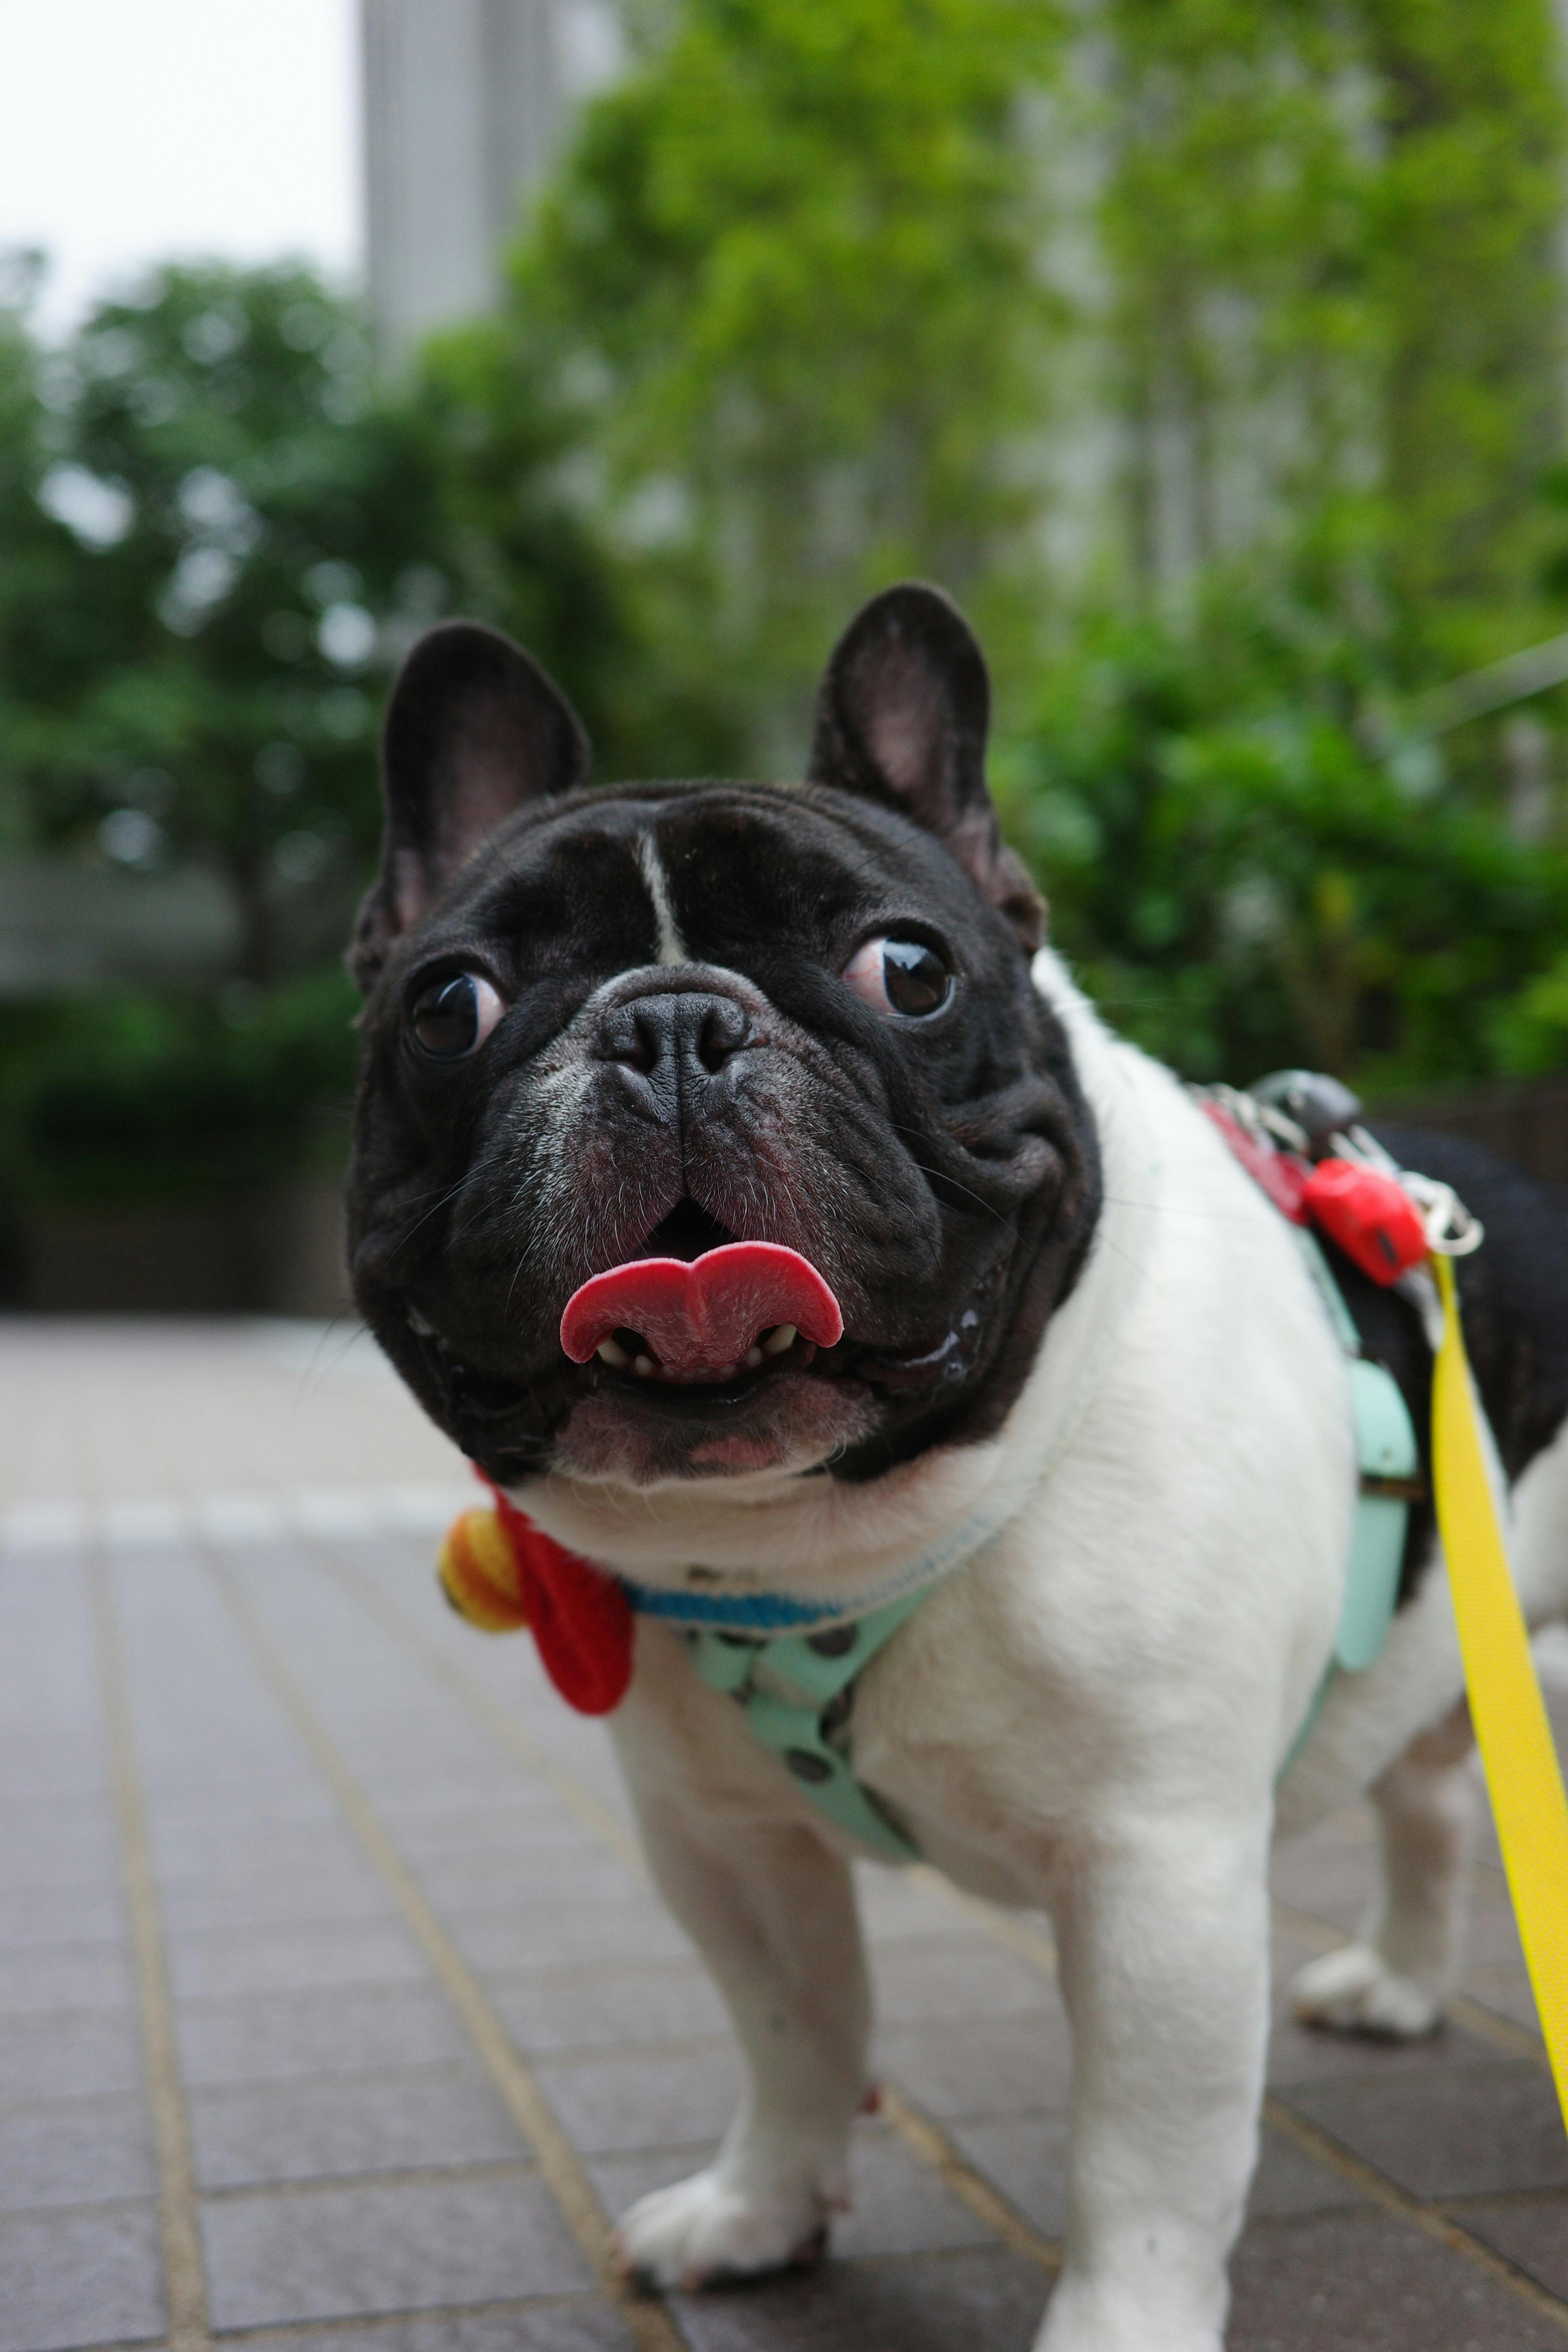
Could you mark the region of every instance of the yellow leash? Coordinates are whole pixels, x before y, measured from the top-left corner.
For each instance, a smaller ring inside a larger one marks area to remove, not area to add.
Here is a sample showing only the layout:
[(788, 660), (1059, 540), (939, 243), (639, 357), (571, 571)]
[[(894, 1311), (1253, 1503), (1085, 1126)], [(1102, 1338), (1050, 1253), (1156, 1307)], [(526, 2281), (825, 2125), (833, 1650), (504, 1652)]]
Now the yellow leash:
[(1501, 1852), (1553, 2077), (1568, 2126), (1568, 1804), (1497, 1512), (1479, 1433), (1479, 1412), (1463, 1339), (1452, 1260), (1435, 1251), (1432, 1261), (1444, 1311), (1444, 1333), (1434, 1372), (1433, 1437), (1436, 1500), (1476, 1738), (1483, 1762)]

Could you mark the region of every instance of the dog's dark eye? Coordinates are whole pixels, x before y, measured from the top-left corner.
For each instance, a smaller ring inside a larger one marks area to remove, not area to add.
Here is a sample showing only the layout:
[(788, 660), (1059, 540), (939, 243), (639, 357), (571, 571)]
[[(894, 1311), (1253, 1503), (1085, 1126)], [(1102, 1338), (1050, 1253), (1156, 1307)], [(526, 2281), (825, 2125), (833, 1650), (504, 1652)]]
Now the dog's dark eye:
[(909, 1017), (926, 1016), (942, 1009), (950, 1000), (953, 986), (952, 975), (940, 955), (923, 942), (879, 936), (861, 946), (842, 974), (846, 983), (877, 1011)]
[(408, 1030), (421, 1052), (437, 1060), (453, 1060), (472, 1053), (491, 1033), (505, 1008), (495, 987), (480, 974), (463, 972), (432, 981), (415, 996), (408, 1009)]

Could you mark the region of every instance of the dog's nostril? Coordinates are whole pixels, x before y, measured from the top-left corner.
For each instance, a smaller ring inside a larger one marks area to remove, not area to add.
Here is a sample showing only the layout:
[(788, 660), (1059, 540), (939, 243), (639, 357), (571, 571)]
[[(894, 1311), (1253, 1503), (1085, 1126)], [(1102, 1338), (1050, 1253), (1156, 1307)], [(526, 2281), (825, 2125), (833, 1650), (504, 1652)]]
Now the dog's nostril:
[(716, 1075), (735, 1053), (747, 1045), (751, 1033), (751, 1023), (743, 1008), (731, 1001), (717, 1000), (705, 1011), (697, 1037), (697, 1056), (710, 1075)]
[(678, 992), (637, 999), (611, 1012), (602, 1031), (602, 1050), (605, 1057), (660, 1084), (681, 1071), (689, 1083), (700, 1075), (712, 1077), (721, 1073), (734, 1055), (753, 1043), (755, 1034), (746, 1008), (727, 995), (697, 995)]

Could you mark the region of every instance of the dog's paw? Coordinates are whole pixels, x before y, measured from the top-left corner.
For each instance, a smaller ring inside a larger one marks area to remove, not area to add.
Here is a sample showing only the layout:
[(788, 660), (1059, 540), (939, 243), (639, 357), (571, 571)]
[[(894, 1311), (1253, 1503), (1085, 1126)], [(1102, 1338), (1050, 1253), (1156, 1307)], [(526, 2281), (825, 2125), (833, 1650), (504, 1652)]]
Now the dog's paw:
[(1431, 2034), (1442, 2021), (1442, 1995), (1430, 1986), (1394, 1972), (1379, 1954), (1364, 1945), (1351, 1945), (1310, 1962), (1292, 1980), (1289, 1995), (1290, 2011), (1298, 2021), (1310, 2026), (1390, 2040), (1413, 2040)]
[(616, 2261), (622, 2273), (652, 2288), (696, 2289), (725, 2280), (813, 2265), (826, 2250), (828, 2210), (844, 2200), (827, 2198), (809, 2180), (771, 2183), (765, 2190), (743, 2186), (716, 2166), (642, 2198), (621, 2221), (616, 2234)]

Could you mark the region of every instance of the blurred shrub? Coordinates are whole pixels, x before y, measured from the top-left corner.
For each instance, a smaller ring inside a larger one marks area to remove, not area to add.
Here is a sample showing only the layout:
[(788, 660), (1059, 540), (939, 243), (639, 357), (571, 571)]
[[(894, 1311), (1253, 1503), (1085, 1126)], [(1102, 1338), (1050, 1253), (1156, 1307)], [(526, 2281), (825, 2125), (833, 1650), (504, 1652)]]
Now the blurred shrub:
[(344, 974), (335, 970), (304, 976), (265, 992), (238, 988), (219, 997), (179, 1000), (125, 992), (7, 1013), (0, 1021), (0, 1108), (14, 1188), (25, 1201), (144, 1200), (267, 1182), (318, 1160), (329, 1167), (341, 1164), (353, 1066), (353, 1013), (357, 1002)]
[(99, 305), (60, 352), (32, 346), (16, 313), (0, 324), (0, 842), (46, 844), (143, 872), (193, 859), (222, 874), (240, 914), (242, 976), (267, 986), (286, 968), (284, 901), (334, 877), (346, 916), (380, 831), (374, 746), (385, 679), (418, 630), (454, 609), (518, 624), (595, 719), (601, 681), (625, 665), (613, 568), (554, 477), (563, 425), (514, 383), (504, 437), (477, 454), (460, 384), (391, 393), (375, 384), (362, 312), (300, 265), (251, 268), (172, 265), (153, 272), (132, 299)]
[(1369, 751), (1355, 714), (1371, 685), (1358, 647), (1327, 635), (1292, 641), (1232, 604), (1194, 635), (1102, 622), (1050, 670), (1033, 719), (1003, 751), (997, 782), (1011, 830), (1042, 877), (1051, 907), (1051, 935), (1115, 1024), (1191, 1076), (1242, 1081), (1286, 1063), (1331, 1068), (1374, 1088), (1550, 1063), (1568, 1036), (1568, 991), (1531, 976), (1568, 942), (1568, 851), (1515, 842), (1495, 810), (1419, 772), (1405, 780)]

